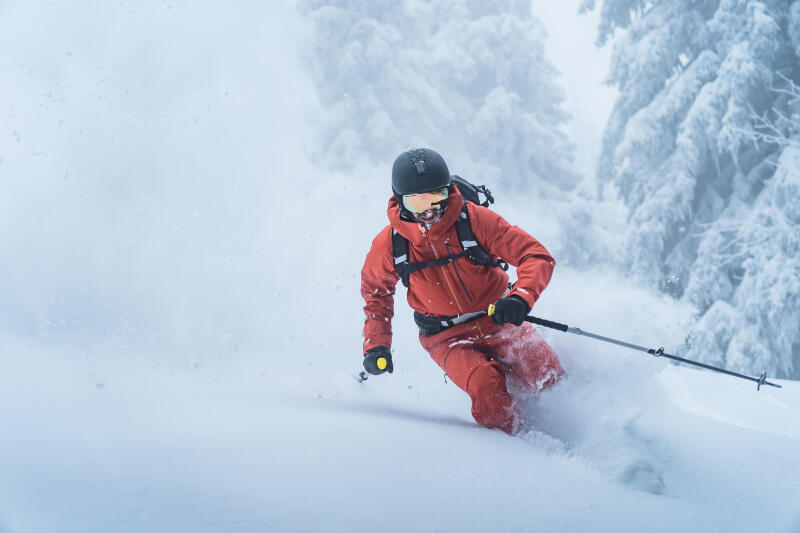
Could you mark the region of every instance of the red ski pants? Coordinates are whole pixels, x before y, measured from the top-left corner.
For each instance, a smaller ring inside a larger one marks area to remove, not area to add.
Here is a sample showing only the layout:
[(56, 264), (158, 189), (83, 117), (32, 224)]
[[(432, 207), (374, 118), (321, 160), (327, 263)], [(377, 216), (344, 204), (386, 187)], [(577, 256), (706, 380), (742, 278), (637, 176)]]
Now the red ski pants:
[(420, 337), (421, 344), (451, 380), (471, 397), (473, 418), (483, 427), (500, 429), (511, 435), (519, 426), (519, 411), (510, 392), (535, 393), (553, 385), (563, 377), (564, 371), (557, 357), (551, 348), (529, 323), (518, 326), (507, 324), (500, 326), (493, 323), (489, 316), (454, 326), (437, 334)]

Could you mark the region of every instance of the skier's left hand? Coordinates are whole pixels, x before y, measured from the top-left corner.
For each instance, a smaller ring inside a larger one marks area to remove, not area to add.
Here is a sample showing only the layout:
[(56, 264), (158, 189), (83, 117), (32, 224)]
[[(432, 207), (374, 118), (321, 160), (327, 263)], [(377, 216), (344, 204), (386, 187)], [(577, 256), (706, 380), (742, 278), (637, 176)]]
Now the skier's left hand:
[(367, 351), (364, 355), (363, 365), (366, 371), (373, 375), (378, 375), (386, 372), (393, 373), (393, 368), (392, 357), (389, 348), (382, 346), (377, 346)]
[(520, 297), (513, 295), (512, 296), (499, 299), (494, 305), (495, 307), (494, 312), (491, 316), (494, 323), (500, 325), (507, 323), (511, 323), (518, 326), (521, 325), (530, 310), (527, 303)]

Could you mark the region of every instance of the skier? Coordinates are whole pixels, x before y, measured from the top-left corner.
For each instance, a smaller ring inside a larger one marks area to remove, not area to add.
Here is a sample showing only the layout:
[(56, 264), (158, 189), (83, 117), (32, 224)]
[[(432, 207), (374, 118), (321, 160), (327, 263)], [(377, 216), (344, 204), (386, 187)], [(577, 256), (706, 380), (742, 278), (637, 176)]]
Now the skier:
[[(421, 148), (402, 153), (395, 161), (392, 170), (392, 195), (388, 207), (389, 224), (374, 239), (363, 266), (361, 292), (365, 301), (364, 352), (363, 367), (372, 375), (393, 372), (391, 349), (395, 286), (400, 278), (408, 287), (407, 298), (420, 331), (420, 343), (450, 380), (467, 393), (472, 401), (472, 415), (478, 424), (513, 434), (521, 429), (520, 411), (510, 392), (537, 392), (553, 385), (563, 377), (564, 372), (555, 353), (524, 319), (550, 280), (556, 262), (543, 245), (518, 227), (510, 225), (495, 212), (464, 199), (441, 156), (431, 149)], [(517, 267), (518, 281), (512, 286), (499, 258)], [(493, 303), (496, 311), (489, 317), (486, 309)]]

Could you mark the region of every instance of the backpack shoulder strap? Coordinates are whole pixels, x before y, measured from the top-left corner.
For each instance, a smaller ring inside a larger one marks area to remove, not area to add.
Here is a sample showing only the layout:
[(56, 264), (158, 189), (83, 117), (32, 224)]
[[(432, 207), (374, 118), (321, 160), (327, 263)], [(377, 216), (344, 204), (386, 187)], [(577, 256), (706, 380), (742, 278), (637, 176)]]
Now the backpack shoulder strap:
[(395, 269), (405, 287), (409, 287), (409, 277), (410, 275), (408, 254), (409, 248), (409, 244), (408, 240), (392, 228), (392, 241), (394, 264)]
[(455, 224), (457, 234), (463, 249), (469, 259), (478, 264), (486, 265), (493, 264), (491, 257), (478, 243), (470, 224), (466, 201), (464, 203), (458, 219)]
[(508, 269), (508, 264), (501, 260), (493, 261), (492, 256), (481, 247), (476, 238), (470, 224), (467, 206), (465, 201), (458, 219), (455, 224), (456, 230), (458, 236), (465, 254), (470, 260), (479, 265), (498, 266), (506, 270)]

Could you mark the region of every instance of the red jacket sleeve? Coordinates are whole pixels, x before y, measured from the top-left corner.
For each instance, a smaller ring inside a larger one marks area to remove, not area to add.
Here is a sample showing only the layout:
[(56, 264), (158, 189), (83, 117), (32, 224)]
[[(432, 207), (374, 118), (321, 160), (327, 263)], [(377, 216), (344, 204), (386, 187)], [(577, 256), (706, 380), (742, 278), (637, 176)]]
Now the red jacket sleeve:
[(531, 308), (550, 281), (555, 265), (555, 261), (546, 248), (534, 238), (517, 226), (512, 226), (498, 214), (484, 207), (468, 205), (472, 229), (479, 243), (491, 254), (499, 257), (516, 267), (518, 279), (509, 295), (515, 295), (524, 299)]
[(363, 351), (378, 346), (391, 347), (392, 335), (391, 321), (394, 313), (394, 300), (395, 288), (399, 277), (394, 269), (392, 247), (392, 235), (391, 226), (387, 226), (376, 236), (368, 253), (361, 274), (361, 294), (365, 301), (364, 311), (365, 316)]

